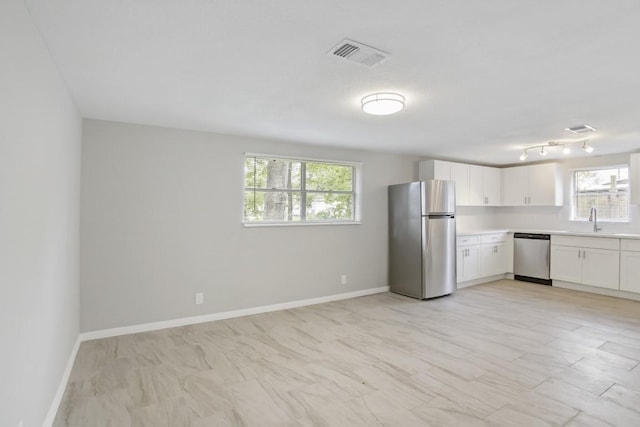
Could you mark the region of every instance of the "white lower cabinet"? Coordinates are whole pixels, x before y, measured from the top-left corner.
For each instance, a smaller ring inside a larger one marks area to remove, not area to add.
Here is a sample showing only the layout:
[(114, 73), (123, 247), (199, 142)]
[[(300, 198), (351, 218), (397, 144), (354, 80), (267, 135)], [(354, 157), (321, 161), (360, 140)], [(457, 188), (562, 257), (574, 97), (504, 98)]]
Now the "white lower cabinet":
[(505, 241), (508, 233), (493, 233), (488, 234), (470, 235), (458, 237), (457, 242), (457, 283), (507, 273), (507, 258)]
[(551, 256), (550, 277), (555, 280), (577, 283), (581, 283), (582, 279), (582, 269), (581, 248), (566, 246), (555, 245), (551, 244)]
[(466, 247), (459, 247), (457, 250), (457, 281), (458, 283), (473, 279), (478, 277), (478, 246), (468, 246)]
[(551, 263), (550, 274), (552, 279), (586, 285), (618, 290), (620, 286), (620, 261), (619, 240), (611, 238), (598, 238), (566, 236), (552, 236), (551, 243)]
[(622, 239), (621, 241), (620, 264), (620, 290), (630, 292), (640, 293), (640, 240)]
[(479, 247), (479, 277), (485, 277), (505, 273), (507, 270), (506, 266), (505, 243), (497, 243), (495, 244), (484, 244)]

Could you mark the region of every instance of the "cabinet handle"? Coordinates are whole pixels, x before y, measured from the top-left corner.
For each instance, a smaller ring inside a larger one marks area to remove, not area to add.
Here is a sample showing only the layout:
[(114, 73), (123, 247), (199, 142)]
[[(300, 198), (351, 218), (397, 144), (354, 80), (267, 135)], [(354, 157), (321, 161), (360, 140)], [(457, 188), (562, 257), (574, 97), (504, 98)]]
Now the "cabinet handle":
[(586, 259), (586, 252), (584, 249), (582, 252), (583, 253), (582, 256), (583, 254), (583, 259)]
[(578, 258), (581, 258), (581, 252), (582, 251), (578, 250)]
[(485, 204), (488, 204), (488, 197), (485, 196)]

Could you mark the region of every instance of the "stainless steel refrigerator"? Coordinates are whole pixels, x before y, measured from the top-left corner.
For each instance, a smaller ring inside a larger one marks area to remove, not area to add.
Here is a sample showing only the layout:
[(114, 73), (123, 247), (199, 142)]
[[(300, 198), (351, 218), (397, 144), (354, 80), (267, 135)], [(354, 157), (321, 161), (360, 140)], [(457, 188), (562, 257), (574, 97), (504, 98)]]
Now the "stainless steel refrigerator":
[(455, 205), (455, 185), (454, 181), (434, 180), (389, 186), (389, 276), (390, 290), (395, 293), (421, 299), (433, 298), (450, 294), (456, 290), (456, 238)]

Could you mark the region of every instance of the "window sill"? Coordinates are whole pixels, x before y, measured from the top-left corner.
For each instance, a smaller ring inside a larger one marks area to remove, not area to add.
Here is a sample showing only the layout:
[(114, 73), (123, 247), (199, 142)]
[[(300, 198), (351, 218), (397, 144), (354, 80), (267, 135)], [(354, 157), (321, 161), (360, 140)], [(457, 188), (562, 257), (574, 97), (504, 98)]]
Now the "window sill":
[(242, 225), (246, 228), (252, 228), (275, 227), (294, 227), (317, 226), (333, 226), (356, 225), (362, 225), (361, 221), (336, 221), (334, 222), (302, 222), (280, 223), (251, 223), (243, 222)]

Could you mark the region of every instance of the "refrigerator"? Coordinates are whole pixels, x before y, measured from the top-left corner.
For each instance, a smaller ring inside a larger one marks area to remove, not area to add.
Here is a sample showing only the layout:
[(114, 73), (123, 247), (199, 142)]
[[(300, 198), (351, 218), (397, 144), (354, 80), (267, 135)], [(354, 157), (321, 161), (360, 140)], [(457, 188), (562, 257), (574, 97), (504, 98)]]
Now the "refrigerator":
[(389, 186), (389, 282), (391, 292), (419, 299), (428, 299), (450, 294), (456, 290), (456, 233), (455, 210), (455, 185), (454, 181), (438, 180), (430, 180)]

